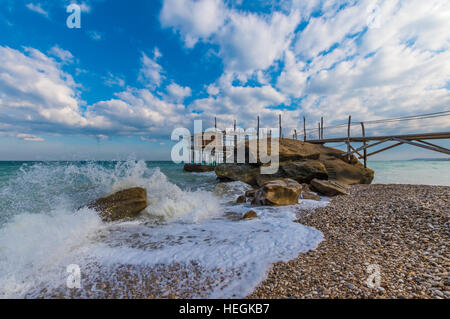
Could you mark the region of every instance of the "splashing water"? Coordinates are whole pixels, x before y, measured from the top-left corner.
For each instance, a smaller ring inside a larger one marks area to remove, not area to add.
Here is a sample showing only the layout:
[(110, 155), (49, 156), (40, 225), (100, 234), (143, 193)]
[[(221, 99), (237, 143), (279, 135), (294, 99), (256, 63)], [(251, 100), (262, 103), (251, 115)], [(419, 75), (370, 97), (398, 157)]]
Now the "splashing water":
[[(182, 172), (180, 166), (167, 163), (146, 163), (142, 161), (121, 162), (90, 162), (6, 163), (0, 164), (0, 297), (146, 297), (150, 296), (165, 297), (172, 293), (187, 297), (244, 297), (263, 279), (270, 264), (277, 261), (286, 261), (317, 246), (323, 237), (319, 231), (293, 222), (297, 207), (271, 208), (253, 208), (259, 215), (259, 219), (244, 221), (239, 219), (250, 207), (246, 204), (234, 205), (234, 199), (250, 187), (242, 183), (218, 183), (212, 174), (190, 174)], [(149, 206), (136, 220), (111, 223), (103, 223), (96, 212), (82, 207), (97, 198), (127, 188), (136, 186), (147, 188)], [(66, 267), (71, 264), (79, 264), (82, 275), (82, 288), (73, 290), (66, 288)], [(299, 206), (326, 205), (326, 201), (315, 204), (304, 200)]]

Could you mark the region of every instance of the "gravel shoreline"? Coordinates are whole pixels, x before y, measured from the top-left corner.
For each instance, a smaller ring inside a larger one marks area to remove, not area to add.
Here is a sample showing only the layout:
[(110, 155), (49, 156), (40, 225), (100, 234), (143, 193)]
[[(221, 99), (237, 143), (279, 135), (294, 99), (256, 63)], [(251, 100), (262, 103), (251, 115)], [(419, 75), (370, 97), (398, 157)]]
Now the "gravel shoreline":
[[(316, 250), (300, 255), (295, 259), (286, 263), (279, 262), (273, 265), (266, 279), (247, 297), (252, 298), (440, 298), (450, 299), (450, 239), (450, 187), (414, 185), (387, 185), (376, 184), (351, 186), (349, 196), (340, 196), (333, 199), (329, 206), (310, 211), (302, 211), (298, 213), (298, 222), (322, 231), (325, 239)], [(369, 288), (367, 282), (369, 276), (373, 275), (377, 266), (380, 270), (380, 287)]]

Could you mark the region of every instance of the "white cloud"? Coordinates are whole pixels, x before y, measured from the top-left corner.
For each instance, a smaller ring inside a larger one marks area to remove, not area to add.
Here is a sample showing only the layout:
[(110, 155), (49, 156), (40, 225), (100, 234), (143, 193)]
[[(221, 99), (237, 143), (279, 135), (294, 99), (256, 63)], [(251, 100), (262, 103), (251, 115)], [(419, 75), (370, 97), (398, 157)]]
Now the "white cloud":
[(71, 76), (61, 70), (59, 64), (39, 51), (31, 48), (26, 48), (27, 55), (10, 48), (0, 46), (0, 107), (1, 121), (8, 123), (21, 123), (21, 125), (30, 125), (45, 126), (45, 123), (51, 123), (63, 126), (68, 125), (72, 126), (83, 125), (87, 121), (79, 114), (76, 86)]
[(346, 36), (355, 34), (362, 31), (367, 25), (367, 18), (368, 14), (364, 5), (354, 5), (343, 9), (335, 15), (330, 17), (322, 16), (316, 18), (312, 18), (303, 32), (299, 35), (295, 45), (296, 53), (304, 56), (307, 58), (315, 57), (321, 52), (328, 50), (335, 44), (342, 42)]
[(27, 5), (26, 3), (26, 7), (30, 10), (40, 14), (48, 18), (49, 16), (49, 12), (42, 8), (41, 3), (35, 3), (37, 4), (32, 3), (28, 3)]
[(255, 71), (266, 69), (282, 56), (283, 52), (288, 48), (294, 35), (294, 31), (300, 20), (300, 11), (294, 10), (288, 15), (278, 12), (272, 14), (262, 15), (244, 12), (229, 8), (220, 0), (203, 0), (197, 1), (165, 0), (161, 14), (161, 24), (165, 27), (171, 27), (180, 33), (187, 48), (191, 48), (200, 40), (219, 44), (219, 55), (223, 60), (226, 71), (240, 73), (241, 77), (249, 76)]
[(235, 119), (239, 121), (243, 121), (250, 123), (255, 120), (258, 115), (271, 122), (274, 118), (274, 111), (267, 109), (267, 107), (279, 105), (286, 102), (286, 97), (269, 85), (265, 85), (260, 87), (240, 86), (236, 86), (232, 85), (233, 77), (226, 73), (218, 80), (216, 84), (210, 86), (216, 95), (201, 99), (198, 99), (189, 105), (189, 110), (197, 112), (201, 112), (205, 115), (199, 115), (200, 117), (204, 116), (207, 120), (217, 115), (220, 121), (225, 122), (227, 126), (232, 124)]
[(16, 137), (20, 139), (22, 139), (26, 141), (41, 142), (46, 140), (42, 138), (34, 135), (26, 134), (17, 134)]
[(163, 79), (165, 78), (163, 74), (163, 69), (161, 65), (157, 61), (162, 55), (158, 48), (155, 48), (153, 54), (153, 58), (150, 58), (143, 52), (141, 56), (141, 67), (138, 78), (139, 81), (149, 87), (159, 87)]
[(72, 63), (74, 58), (71, 52), (60, 48), (57, 44), (50, 49), (48, 53), (53, 56), (58, 58), (61, 62), (66, 63)]
[(160, 20), (163, 27), (172, 27), (181, 34), (185, 43), (188, 48), (192, 48), (197, 42), (200, 39), (206, 40), (221, 27), (226, 16), (225, 7), (221, 0), (164, 0), (160, 16)]
[(105, 85), (109, 86), (110, 87), (116, 86), (123, 87), (125, 86), (125, 81), (122, 77), (115, 75), (110, 72), (108, 72), (107, 76), (103, 77), (103, 78)]
[(187, 112), (184, 105), (168, 101), (156, 96), (147, 89), (128, 88), (124, 91), (116, 94), (116, 98), (104, 101), (100, 101), (87, 107), (85, 112), (79, 106), (86, 103), (78, 98), (78, 86), (70, 75), (61, 70), (61, 64), (37, 50), (28, 47), (24, 53), (10, 48), (0, 46), (0, 135), (7, 135), (29, 140), (38, 141), (37, 134), (79, 134), (88, 135), (98, 138), (114, 135), (142, 135), (151, 133), (159, 136), (169, 134), (175, 125), (189, 125), (190, 116)]
[(284, 69), (280, 75), (277, 80), (277, 88), (279, 88), (281, 92), (289, 95), (293, 97), (299, 97), (303, 95), (306, 84), (308, 74), (304, 71), (306, 64), (300, 61), (296, 62), (294, 54), (290, 51), (286, 51), (284, 59)]
[(183, 102), (183, 100), (187, 97), (191, 96), (192, 93), (190, 88), (188, 87), (183, 87), (175, 83), (170, 83), (172, 84), (168, 85), (166, 89), (170, 97), (171, 98), (175, 100), (177, 102)]
[(103, 36), (101, 32), (93, 30), (89, 31), (87, 31), (88, 36), (94, 41), (101, 41), (103, 38)]
[(300, 15), (296, 10), (289, 15), (276, 12), (269, 16), (261, 16), (254, 14), (249, 14), (233, 11), (230, 15), (229, 22), (217, 33), (217, 41), (220, 46), (220, 55), (223, 59), (227, 71), (242, 73), (252, 73), (256, 70), (264, 70), (271, 66), (274, 62), (282, 57), (283, 52), (288, 48), (294, 34), (294, 31), (300, 20)]
[(167, 134), (173, 129), (174, 125), (183, 123), (187, 125), (189, 120), (185, 113), (185, 109), (184, 105), (167, 102), (155, 96), (147, 89), (130, 89), (117, 94), (117, 98), (96, 103), (88, 108), (87, 117), (94, 116), (101, 119), (100, 125), (106, 130), (125, 135), (141, 135), (150, 132), (161, 135)]

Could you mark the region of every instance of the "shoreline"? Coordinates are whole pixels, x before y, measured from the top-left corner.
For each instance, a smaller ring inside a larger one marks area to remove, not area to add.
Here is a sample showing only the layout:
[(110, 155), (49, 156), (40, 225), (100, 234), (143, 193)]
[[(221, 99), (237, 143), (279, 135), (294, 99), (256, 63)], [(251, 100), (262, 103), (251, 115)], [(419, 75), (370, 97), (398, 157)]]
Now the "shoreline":
[[(351, 185), (349, 196), (334, 197), (328, 206), (309, 211), (299, 211), (297, 222), (320, 230), (324, 235), (324, 240), (317, 248), (286, 263), (279, 262), (272, 265), (265, 280), (259, 284), (247, 298), (391, 298), (450, 298), (450, 279), (448, 275), (450, 268), (449, 246), (450, 238), (450, 186), (438, 186), (389, 184)], [(370, 273), (367, 268), (373, 264), (379, 265), (381, 284), (379, 288), (369, 288), (366, 283)]]

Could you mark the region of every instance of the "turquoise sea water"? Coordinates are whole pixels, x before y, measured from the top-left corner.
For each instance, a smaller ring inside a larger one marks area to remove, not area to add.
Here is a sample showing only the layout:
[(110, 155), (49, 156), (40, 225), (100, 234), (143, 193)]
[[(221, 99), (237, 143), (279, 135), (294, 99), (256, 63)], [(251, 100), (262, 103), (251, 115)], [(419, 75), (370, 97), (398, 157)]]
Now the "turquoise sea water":
[(450, 160), (411, 160), (407, 161), (369, 161), (367, 166), (375, 171), (375, 177), (373, 183), (382, 184), (412, 184), (433, 185), (450, 186)]

